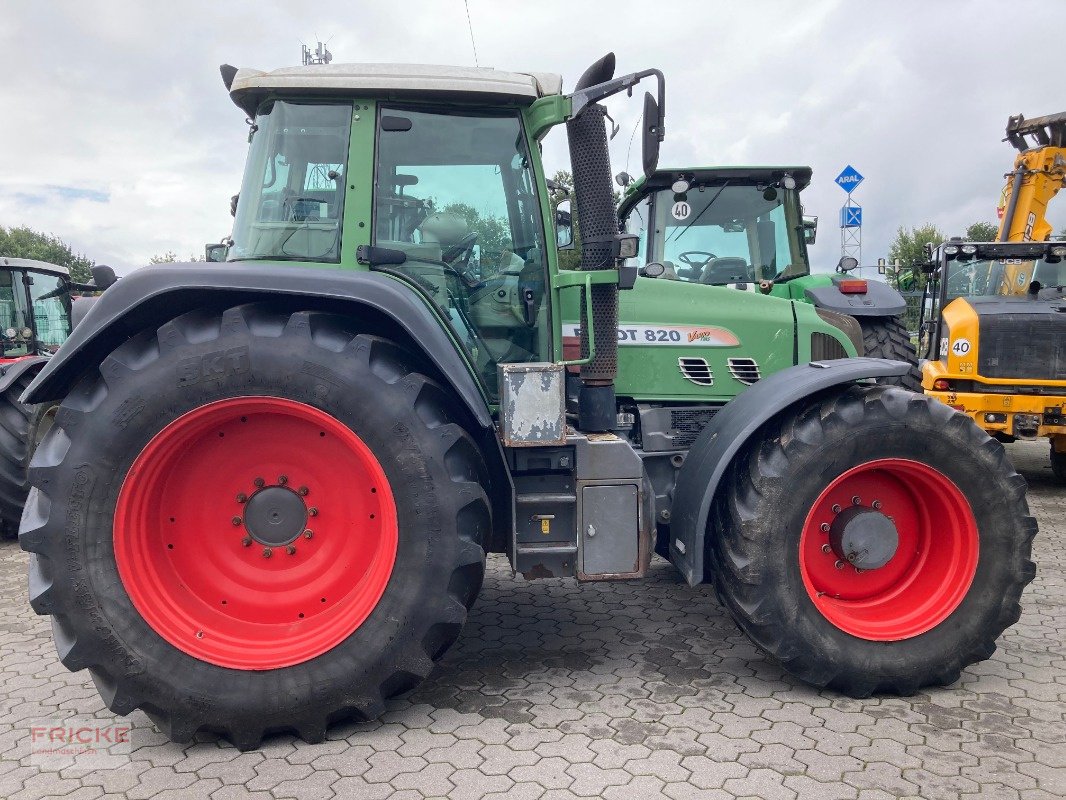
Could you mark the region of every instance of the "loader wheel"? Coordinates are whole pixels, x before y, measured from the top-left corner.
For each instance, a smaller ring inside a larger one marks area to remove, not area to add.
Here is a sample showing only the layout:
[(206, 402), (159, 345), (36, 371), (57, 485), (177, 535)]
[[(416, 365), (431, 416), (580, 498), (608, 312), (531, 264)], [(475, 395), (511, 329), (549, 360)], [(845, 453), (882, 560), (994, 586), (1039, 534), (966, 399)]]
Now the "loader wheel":
[(897, 315), (893, 317), (856, 317), (862, 330), (864, 345), (863, 355), (868, 357), (902, 361), (912, 364), (912, 369), (903, 376), (883, 378), (879, 382), (885, 385), (896, 385), (914, 392), (922, 393), (921, 373), (918, 368), (916, 351), (905, 326)]
[(1066, 482), (1066, 452), (1056, 452), (1054, 443), (1052, 441), (1050, 457), (1050, 461), (1053, 474), (1059, 481)]
[(1036, 523), (1027, 510), (1025, 481), (1013, 470), (1002, 448), (966, 417), (933, 399), (888, 387), (852, 387), (776, 419), (733, 463), (715, 506), (716, 534), (712, 532), (712, 558), (720, 598), (749, 637), (788, 671), (817, 687), (830, 687), (857, 698), (884, 691), (908, 696), (924, 686), (952, 683), (966, 665), (990, 657), (1001, 632), (1019, 619), (1021, 592), (1036, 574), (1030, 555)]
[(48, 412), (54, 413), (54, 406), (45, 405), (41, 406), (25, 405), (19, 401), (19, 397), (37, 374), (37, 370), (32, 369), (19, 376), (9, 388), (0, 397), (0, 539), (14, 539), (17, 535), (20, 519), (29, 488), (27, 473), (29, 463), (36, 446), (52, 420)]
[(186, 741), (198, 730), (217, 732), (247, 750), (271, 732), (290, 731), (311, 742), (323, 739), (327, 725), (342, 718), (373, 719), (384, 711), (384, 701), (417, 685), (458, 635), (484, 576), (484, 542), (491, 524), (483, 461), (448, 392), (421, 373), (415, 356), (388, 340), (351, 331), (342, 318), (314, 312), (281, 313), (246, 305), (217, 314), (193, 312), (121, 345), (66, 398), (30, 469), (31, 492), (19, 539), (31, 553), (30, 596), (35, 611), (52, 615), (55, 641), (63, 664), (73, 671), (88, 668), (108, 708), (123, 715), (141, 707), (174, 741)]

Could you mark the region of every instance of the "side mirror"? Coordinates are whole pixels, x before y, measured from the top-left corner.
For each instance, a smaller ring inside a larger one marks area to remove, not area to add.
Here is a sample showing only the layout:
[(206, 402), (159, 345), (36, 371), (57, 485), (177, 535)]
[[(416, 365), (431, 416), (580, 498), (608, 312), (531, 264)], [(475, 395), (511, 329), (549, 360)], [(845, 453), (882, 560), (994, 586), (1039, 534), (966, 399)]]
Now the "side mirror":
[(644, 100), (642, 147), (642, 164), (645, 175), (649, 177), (655, 172), (658, 162), (662, 127), (663, 121), (661, 111), (657, 102), (650, 92), (646, 92)]
[(102, 291), (113, 285), (117, 281), (117, 277), (113, 269), (109, 266), (100, 264), (102, 265), (95, 265), (91, 268), (91, 272), (96, 289)]
[(844, 256), (839, 260), (837, 267), (837, 271), (843, 273), (854, 269), (858, 267), (858, 261), (856, 258), (849, 256)]
[(205, 245), (205, 258), (207, 262), (221, 262), (225, 261), (228, 249), (228, 245), (224, 243), (210, 243)]
[(572, 213), (572, 201), (569, 199), (564, 199), (556, 207), (555, 216), (556, 238), (558, 250), (574, 249), (574, 239)]
[(807, 245), (812, 245), (816, 242), (818, 223), (818, 216), (803, 216), (802, 221), (804, 240)]

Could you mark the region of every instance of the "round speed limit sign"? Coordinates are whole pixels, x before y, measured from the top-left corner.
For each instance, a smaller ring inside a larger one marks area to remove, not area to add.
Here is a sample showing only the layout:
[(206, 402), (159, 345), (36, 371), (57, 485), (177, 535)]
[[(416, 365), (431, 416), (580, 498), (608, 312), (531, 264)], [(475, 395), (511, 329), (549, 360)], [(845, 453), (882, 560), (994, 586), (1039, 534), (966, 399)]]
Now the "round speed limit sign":
[(673, 204), (671, 211), (673, 217), (678, 220), (686, 219), (691, 214), (691, 209), (690, 204), (686, 201), (678, 201)]
[(958, 338), (953, 341), (951, 347), (952, 353), (957, 356), (966, 356), (971, 351), (971, 344), (967, 338)]

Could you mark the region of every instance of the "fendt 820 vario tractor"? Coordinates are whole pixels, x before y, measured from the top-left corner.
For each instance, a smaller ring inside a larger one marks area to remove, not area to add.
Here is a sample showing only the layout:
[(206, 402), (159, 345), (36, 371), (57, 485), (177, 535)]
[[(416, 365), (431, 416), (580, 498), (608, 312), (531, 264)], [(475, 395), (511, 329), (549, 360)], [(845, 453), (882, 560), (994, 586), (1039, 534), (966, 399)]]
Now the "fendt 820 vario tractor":
[[(376, 718), (389, 698), (415, 687), (458, 636), (482, 583), (486, 552), (503, 553), (524, 577), (568, 576), (585, 581), (639, 579), (647, 573), (659, 522), (667, 520), (665, 553), (690, 585), (712, 580), (726, 608), (760, 648), (801, 679), (859, 697), (952, 682), (967, 664), (990, 656), (1000, 633), (1018, 618), (1020, 592), (1034, 574), (1025, 486), (997, 444), (965, 417), (933, 399), (867, 381), (906, 372), (908, 364), (853, 357), (792, 366), (760, 380), (720, 409), (691, 443), (668, 450), (648, 446), (694, 406), (676, 364), (718, 333), (714, 316), (689, 305), (692, 338), (646, 348), (640, 379), (618, 375), (618, 295), (643, 279), (623, 261), (636, 255), (636, 237), (617, 232), (603, 100), (654, 77), (658, 95), (645, 94), (644, 164), (653, 173), (663, 132), (664, 83), (656, 69), (615, 78), (610, 55), (591, 66), (567, 95), (558, 75), (410, 65), (322, 65), (265, 72), (222, 68), (231, 98), (255, 124), (227, 262), (139, 270), (106, 291), (29, 389), (28, 402), (61, 402), (55, 423), (34, 458), (20, 541), (31, 558), (30, 597), (36, 612), (52, 616), (57, 649), (68, 669), (89, 669), (107, 706), (118, 714), (142, 708), (176, 741), (208, 729), (248, 749), (276, 730), (319, 741), (333, 720)], [(580, 269), (560, 271), (555, 243), (568, 235), (554, 227), (538, 142), (553, 126), (566, 125), (583, 239)], [(565, 395), (561, 297), (581, 295), (579, 377), (572, 411)], [(659, 412), (627, 418), (636, 395)], [(682, 307), (690, 286), (661, 280)]]
[[(663, 264), (654, 277), (704, 286), (737, 287), (813, 305), (827, 319), (838, 325), (840, 314), (855, 318), (860, 355), (911, 362), (914, 368), (903, 375), (885, 378), (880, 381), (921, 392), (921, 379), (914, 347), (902, 316), (906, 308), (906, 298), (887, 284), (849, 275), (845, 268), (834, 274), (812, 274), (807, 247), (816, 232), (816, 218), (804, 218), (799, 194), (809, 185), (813, 170), (804, 166), (754, 166), (661, 169), (628, 183), (618, 214), (626, 229), (640, 236), (642, 258), (648, 263)], [(730, 304), (720, 293), (707, 293), (709, 315)]]
[(15, 538), (28, 490), (27, 470), (34, 448), (49, 426), (56, 404), (27, 405), (19, 399), (44, 364), (67, 338), (71, 330), (71, 283), (67, 268), (36, 260), (0, 256), (0, 538)]

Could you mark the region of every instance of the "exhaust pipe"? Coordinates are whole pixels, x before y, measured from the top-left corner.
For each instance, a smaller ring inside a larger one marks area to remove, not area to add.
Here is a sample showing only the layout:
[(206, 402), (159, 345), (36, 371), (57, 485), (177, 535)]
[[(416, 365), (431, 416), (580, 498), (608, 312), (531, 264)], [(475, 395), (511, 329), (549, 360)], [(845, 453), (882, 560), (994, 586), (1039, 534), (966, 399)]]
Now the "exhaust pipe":
[[(566, 124), (573, 178), (577, 216), (582, 241), (580, 270), (613, 269), (612, 239), (619, 232), (613, 197), (607, 133), (604, 106), (594, 104), (586, 107)], [(588, 432), (611, 431), (616, 425), (615, 380), (617, 373), (618, 286), (599, 284), (591, 287), (592, 324), (595, 357), (580, 369), (581, 384), (578, 397), (578, 428)], [(612, 52), (591, 66), (579, 79), (575, 91), (606, 82), (613, 78), (615, 59)], [(588, 356), (590, 349), (588, 320), (581, 327), (581, 350), (583, 358)], [(583, 295), (581, 309), (586, 308)]]

